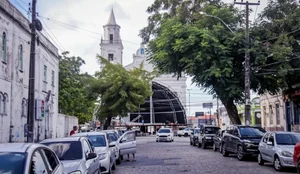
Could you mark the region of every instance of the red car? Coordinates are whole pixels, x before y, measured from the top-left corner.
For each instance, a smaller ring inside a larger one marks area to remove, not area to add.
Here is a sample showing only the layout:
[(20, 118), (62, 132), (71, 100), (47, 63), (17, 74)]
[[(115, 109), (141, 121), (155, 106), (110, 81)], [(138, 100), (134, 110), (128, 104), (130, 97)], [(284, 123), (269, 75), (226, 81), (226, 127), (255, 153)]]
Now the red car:
[(297, 169), (297, 173), (300, 174), (300, 142), (299, 142), (295, 145), (294, 149), (293, 160), (294, 158), (294, 163)]

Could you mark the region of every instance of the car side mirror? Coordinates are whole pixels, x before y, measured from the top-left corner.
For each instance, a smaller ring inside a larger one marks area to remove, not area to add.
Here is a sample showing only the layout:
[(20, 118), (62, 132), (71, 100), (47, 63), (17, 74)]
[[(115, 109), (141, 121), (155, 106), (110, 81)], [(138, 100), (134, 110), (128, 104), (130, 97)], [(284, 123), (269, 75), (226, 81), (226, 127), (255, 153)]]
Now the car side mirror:
[(97, 154), (93, 152), (89, 153), (87, 156), (87, 160), (93, 159), (97, 157)]
[(267, 145), (272, 145), (273, 147), (273, 143), (269, 141), (268, 140)]

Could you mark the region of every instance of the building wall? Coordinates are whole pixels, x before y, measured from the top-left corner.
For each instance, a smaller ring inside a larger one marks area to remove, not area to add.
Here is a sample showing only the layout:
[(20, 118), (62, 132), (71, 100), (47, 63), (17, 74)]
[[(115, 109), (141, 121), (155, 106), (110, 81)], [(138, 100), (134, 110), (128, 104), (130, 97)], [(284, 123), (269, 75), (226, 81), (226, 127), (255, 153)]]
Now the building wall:
[(278, 95), (274, 96), (267, 94), (260, 96), (261, 104), (261, 110), (262, 122), (261, 120), (262, 127), (263, 127), (267, 130), (286, 130), (285, 108), (285, 104), (282, 99), (282, 95)]
[[(27, 122), (27, 109), (29, 73), (30, 49), (30, 38), (29, 21), (14, 7), (6, 0), (1, 0), (0, 3), (0, 59), (0, 127), (0, 142), (23, 142), (27, 139), (24, 133), (24, 126)], [(44, 111), (43, 118), (41, 112), (37, 112), (37, 116), (41, 117), (39, 120), (35, 119), (34, 139), (36, 142), (45, 138), (57, 137), (57, 130), (62, 128), (57, 127), (58, 119), (58, 86), (59, 64), (59, 57), (57, 48), (46, 38), (39, 32), (37, 34), (40, 42), (36, 45), (35, 72), (35, 98), (39, 100), (39, 103), (44, 102)], [(4, 32), (6, 36), (6, 46), (3, 47), (2, 37)], [(6, 56), (6, 61), (4, 61), (2, 56), (3, 54), (2, 48), (5, 48)], [(20, 53), (22, 53), (23, 62), (20, 59)], [(49, 95), (49, 100), (46, 101), (46, 96)], [(41, 107), (38, 106), (37, 110), (41, 111)], [(52, 81), (52, 71), (54, 76)], [(22, 52), (20, 48), (22, 44)], [(2, 101), (5, 97), (6, 101)]]

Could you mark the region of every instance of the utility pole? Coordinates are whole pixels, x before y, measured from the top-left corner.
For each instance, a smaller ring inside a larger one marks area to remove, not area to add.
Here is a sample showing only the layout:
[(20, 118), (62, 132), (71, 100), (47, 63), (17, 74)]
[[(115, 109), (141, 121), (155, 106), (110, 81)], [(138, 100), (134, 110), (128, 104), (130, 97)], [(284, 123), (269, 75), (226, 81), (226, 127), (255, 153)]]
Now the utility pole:
[(35, 106), (35, 54), (36, 34), (36, 4), (37, 0), (32, 0), (32, 19), (30, 27), (31, 27), (31, 39), (30, 56), (30, 60), (29, 77), (29, 81), (28, 100), (28, 108), (27, 127), (28, 125), (27, 142), (29, 143), (33, 143), (34, 127)]
[(219, 124), (219, 99), (217, 97), (217, 126), (221, 126)]
[(193, 89), (187, 89), (189, 93), (189, 115), (187, 116), (191, 116), (191, 110), (190, 107), (191, 109), (190, 100), (190, 91)]
[(250, 71), (251, 69), (250, 61), (249, 44), (250, 46), (249, 29), (249, 6), (260, 5), (260, 1), (257, 2), (259, 3), (249, 3), (248, 1), (244, 2), (241, 0), (241, 2), (236, 2), (236, 0), (234, 0), (234, 4), (243, 5), (247, 6), (246, 7), (246, 31), (245, 35), (246, 39), (245, 48), (246, 48), (245, 53), (245, 61), (244, 65), (245, 71), (245, 123), (246, 125), (250, 125), (251, 115), (251, 101), (250, 96), (251, 98), (250, 91), (250, 83), (251, 85), (250, 78)]

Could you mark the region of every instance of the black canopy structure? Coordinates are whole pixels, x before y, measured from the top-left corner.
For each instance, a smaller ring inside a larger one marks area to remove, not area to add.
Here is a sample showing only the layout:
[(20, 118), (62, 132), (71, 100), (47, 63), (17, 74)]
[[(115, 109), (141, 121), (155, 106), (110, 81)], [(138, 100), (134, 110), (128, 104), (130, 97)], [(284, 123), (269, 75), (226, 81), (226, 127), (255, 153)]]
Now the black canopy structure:
[(130, 113), (130, 122), (137, 122), (141, 123), (143, 119), (145, 124), (146, 123), (151, 123), (151, 113), (152, 115), (152, 123), (160, 123), (171, 124), (169, 123), (178, 124), (187, 124), (185, 109), (176, 93), (173, 92), (168, 88), (158, 83), (153, 81), (152, 84), (152, 89), (153, 93), (152, 98), (152, 112), (150, 111), (151, 109), (151, 100), (150, 98), (146, 99), (145, 103), (144, 104), (140, 106), (140, 111), (134, 113)]

